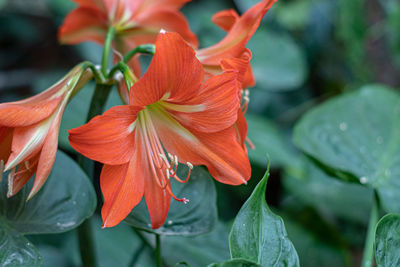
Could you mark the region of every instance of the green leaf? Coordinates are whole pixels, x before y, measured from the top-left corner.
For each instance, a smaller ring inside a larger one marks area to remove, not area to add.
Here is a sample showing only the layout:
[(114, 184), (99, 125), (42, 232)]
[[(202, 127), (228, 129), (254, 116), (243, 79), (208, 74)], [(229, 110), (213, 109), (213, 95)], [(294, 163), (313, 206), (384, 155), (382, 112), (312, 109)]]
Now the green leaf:
[(211, 46), (220, 41), (226, 34), (226, 33), (213, 23), (212, 23), (211, 19), (214, 14), (219, 11), (230, 8), (230, 5), (224, 1), (192, 1), (183, 7), (182, 10), (185, 15), (189, 20), (191, 30), (196, 33), (202, 47), (206, 47)]
[(230, 251), (232, 258), (244, 258), (258, 263), (264, 266), (275, 266), (279, 265), (286, 266), (299, 266), (299, 260), (295, 249), (292, 243), (287, 236), (283, 221), (280, 217), (272, 213), (267, 204), (265, 198), (266, 188), (269, 174), (268, 171), (256, 187), (251, 195), (240, 210), (234, 222), (229, 238)]
[(376, 259), (378, 267), (385, 267), (400, 266), (400, 253), (399, 255), (400, 247), (400, 214), (386, 214), (378, 223), (376, 229), (375, 245), (376, 249)]
[(298, 160), (293, 149), (285, 139), (283, 134), (279, 130), (272, 122), (260, 116), (248, 114), (246, 114), (246, 118), (248, 125), (248, 137), (255, 146), (255, 149), (248, 149), (248, 153), (251, 161), (259, 165), (265, 165), (267, 158), (267, 154), (271, 159), (271, 163), (272, 167), (281, 167), (295, 164)]
[(27, 201), (26, 200), (33, 182), (34, 178), (25, 186), (21, 190), (16, 196), (10, 198), (6, 198), (7, 190), (7, 176), (3, 175), (0, 191), (0, 212), (15, 229), (24, 234), (55, 233), (67, 231), (76, 227), (86, 219), (92, 215), (96, 206), (96, 196), (92, 185), (85, 173), (80, 168), (75, 162), (62, 152), (58, 151), (55, 163), (52, 171), (48, 179), (43, 187), (31, 200)]
[(369, 28), (367, 24), (367, 18), (364, 8), (366, 4), (366, 0), (354, 0), (350, 1), (346, 0), (339, 0), (338, 3), (337, 15), (338, 20), (335, 27), (337, 38), (341, 41), (346, 61), (354, 75), (356, 80), (366, 81), (370, 80), (371, 70), (366, 57), (366, 49), (365, 49)]
[[(212, 178), (204, 168), (200, 167), (195, 167), (192, 171), (191, 176), (188, 182), (184, 184), (172, 181), (172, 189), (175, 195), (179, 198), (185, 197), (191, 200), (186, 204), (172, 200), (171, 205), (166, 222), (163, 226), (157, 229), (152, 229), (148, 212), (147, 207), (144, 200), (139, 204), (125, 220), (128, 223), (137, 228), (159, 234), (164, 235), (195, 235), (210, 232), (215, 225), (217, 220), (216, 197), (216, 193), (214, 184)], [(182, 166), (178, 171), (179, 177), (186, 177), (187, 173), (187, 169)]]
[(259, 2), (261, 1), (257, 0), (234, 0), (234, 2), (238, 8), (241, 13), (243, 13), (245, 12), (253, 6)]
[(162, 236), (161, 239), (163, 260), (170, 266), (174, 266), (175, 263), (184, 261), (189, 265), (195, 267), (201, 267), (209, 265), (211, 263), (224, 261), (230, 257), (229, 253), (228, 240), (229, 229), (224, 223), (218, 223), (211, 233), (195, 236)]
[(120, 224), (112, 228), (101, 229), (101, 219), (95, 216), (95, 220), (92, 220), (92, 227), (96, 242), (95, 245), (96, 253), (98, 261), (100, 267), (117, 266), (131, 266), (131, 262), (134, 257), (137, 256), (135, 266), (155, 266), (154, 252), (150, 249), (144, 246), (138, 236), (134, 232), (128, 224)]
[(346, 242), (341, 234), (341, 232), (322, 218), (315, 210), (309, 207), (301, 207), (301, 205), (297, 199), (293, 199), (289, 208), (288, 206), (288, 200), (285, 201), (285, 211), (280, 213), (285, 222), (285, 224), (289, 238), (293, 243), (299, 256), (300, 266), (315, 267), (325, 266), (346, 267), (352, 266), (351, 263), (351, 255)]
[(251, 63), (257, 83), (256, 87), (262, 89), (272, 91), (284, 91), (297, 89), (303, 85), (308, 75), (308, 69), (304, 53), (291, 37), (287, 35), (266, 30), (262, 27), (257, 31), (247, 45), (252, 50), (253, 56)]
[(7, 224), (4, 218), (0, 218), (0, 266), (6, 267), (7, 266), (13, 267), (22, 266), (42, 266), (42, 262), (40, 254), (37, 250), (28, 240)]
[(281, 24), (285, 27), (291, 30), (302, 30), (306, 27), (310, 20), (313, 4), (315, 5), (312, 0), (297, 0), (299, 1), (287, 2), (280, 2), (276, 5), (275, 10), (275, 14), (276, 18), (279, 22)]
[(318, 164), (331, 174), (342, 179), (355, 180), (377, 190), (383, 207), (387, 212), (400, 212), (400, 183), (398, 177), (400, 173), (400, 167), (398, 163), (400, 155), (400, 98), (399, 94), (382, 86), (376, 85), (364, 87), (360, 90), (337, 97), (315, 108), (306, 114), (295, 127), (294, 134), (294, 142)]
[(335, 216), (367, 225), (372, 204), (373, 194), (372, 190), (363, 186), (356, 184), (342, 181), (330, 176), (317, 167), (308, 160), (304, 160), (304, 167), (303, 172), (293, 172), (287, 173), (282, 181), (286, 189), (300, 201), (317, 209), (321, 214), (325, 214), (329, 216)]
[(261, 267), (261, 265), (245, 259), (234, 259), (223, 262), (211, 264), (207, 267)]

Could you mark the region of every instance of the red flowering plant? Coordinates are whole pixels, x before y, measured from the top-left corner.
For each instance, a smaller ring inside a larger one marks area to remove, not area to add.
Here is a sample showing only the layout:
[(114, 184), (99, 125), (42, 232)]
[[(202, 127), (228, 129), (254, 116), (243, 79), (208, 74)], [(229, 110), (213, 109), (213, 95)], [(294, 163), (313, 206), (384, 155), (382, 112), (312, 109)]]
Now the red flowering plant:
[[(47, 228), (42, 225), (16, 224), (15, 228), (23, 233), (63, 232), (84, 223), (78, 228), (83, 265), (94, 265), (90, 248), (90, 220), (84, 220), (94, 213), (94, 190), (86, 176), (92, 176), (95, 186), (99, 178), (98, 201), (101, 205), (102, 228), (115, 227), (125, 220), (147, 246), (154, 246), (145, 232), (155, 234), (155, 264), (162, 266), (160, 235), (195, 235), (207, 233), (215, 226), (217, 217), (213, 179), (225, 185), (245, 185), (251, 176), (251, 168), (246, 148), (247, 126), (245, 115), (249, 103), (248, 87), (254, 86), (255, 80), (250, 63), (252, 52), (245, 46), (259, 26), (262, 18), (276, 0), (262, 0), (241, 15), (233, 10), (225, 10), (214, 15), (212, 21), (226, 32), (226, 36), (214, 45), (199, 49), (196, 35), (191, 31), (185, 17), (179, 10), (189, 0), (73, 0), (79, 6), (68, 14), (60, 28), (58, 37), (61, 43), (70, 44), (92, 41), (104, 46), (101, 64), (97, 66), (89, 62), (79, 64), (57, 83), (38, 95), (20, 101), (0, 103), (0, 166), (7, 178), (2, 183), (7, 185), (6, 194), (10, 203), (29, 201), (18, 211), (13, 211), (13, 203), (4, 208), (11, 211), (5, 215), (10, 221), (29, 216), (34, 222), (36, 209), (58, 221)], [(68, 131), (70, 145), (78, 154), (71, 152), (75, 162), (62, 152), (57, 153), (59, 129), (65, 109), (74, 97), (80, 97), (79, 92), (91, 79), (97, 83), (89, 109), (87, 123)], [(103, 111), (109, 92), (117, 84), (123, 105), (117, 105)], [(253, 258), (232, 252), (232, 260), (222, 264), (242, 264), (254, 266), (261, 263)], [(152, 55), (150, 66), (142, 73), (140, 54)], [(298, 265), (296, 251), (283, 257), (294, 258), (293, 266)], [(66, 179), (61, 179), (58, 169), (63, 167)], [(55, 183), (62, 193), (54, 194)], [(46, 198), (47, 206), (38, 206)], [(88, 207), (84, 211), (72, 205)], [(26, 207), (31, 207), (33, 211), (30, 215)], [(111, 52), (114, 65), (110, 67)], [(74, 216), (66, 216), (65, 209)], [(290, 241), (286, 240), (288, 246), (292, 247)]]

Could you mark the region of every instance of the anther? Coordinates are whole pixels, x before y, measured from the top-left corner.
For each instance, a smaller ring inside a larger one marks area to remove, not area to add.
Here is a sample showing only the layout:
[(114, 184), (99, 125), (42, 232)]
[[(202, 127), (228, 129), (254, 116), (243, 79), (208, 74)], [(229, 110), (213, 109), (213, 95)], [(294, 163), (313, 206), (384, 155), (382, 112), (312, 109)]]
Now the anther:
[(175, 154), (174, 159), (174, 161), (176, 165), (177, 167), (179, 163), (178, 162), (178, 158)]
[(189, 169), (193, 169), (193, 165), (189, 162), (186, 163), (189, 168)]
[(13, 194), (13, 185), (15, 173), (15, 170), (17, 169), (13, 168), (9, 174), (8, 177), (8, 189), (7, 196), (8, 198), (12, 196)]
[(24, 161), (25, 168), (28, 170), (30, 170), (29, 161)]

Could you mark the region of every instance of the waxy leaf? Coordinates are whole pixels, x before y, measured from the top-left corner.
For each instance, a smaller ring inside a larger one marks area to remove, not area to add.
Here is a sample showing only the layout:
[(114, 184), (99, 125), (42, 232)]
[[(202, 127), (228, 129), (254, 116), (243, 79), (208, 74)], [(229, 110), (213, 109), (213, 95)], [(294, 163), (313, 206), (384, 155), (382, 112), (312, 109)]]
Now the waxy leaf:
[(209, 267), (261, 267), (261, 265), (245, 259), (232, 259), (234, 260), (230, 260), (223, 262), (219, 263), (215, 263), (208, 266)]
[(6, 198), (7, 192), (7, 178), (4, 174), (0, 188), (0, 214), (17, 230), (22, 233), (27, 234), (57, 233), (67, 231), (76, 227), (86, 219), (92, 215), (96, 206), (96, 196), (92, 185), (87, 176), (74, 161), (61, 151), (58, 151), (55, 163), (52, 171), (43, 188), (30, 200), (26, 201), (34, 178), (25, 186), (21, 190), (17, 195), (10, 198)]
[(378, 267), (385, 267), (400, 266), (400, 214), (386, 214), (378, 223), (376, 229), (375, 245), (376, 249), (376, 261)]
[(257, 31), (249, 42), (248, 46), (253, 53), (253, 57), (251, 63), (257, 83), (255, 87), (262, 89), (272, 91), (285, 91), (297, 89), (302, 86), (308, 76), (306, 59), (303, 52), (290, 36), (273, 32), (271, 31), (263, 30), (263, 24), (260, 29)]
[(42, 262), (41, 257), (39, 253), (35, 247), (24, 237), (14, 229), (9, 226), (2, 217), (0, 220), (0, 266), (6, 267), (29, 266), (35, 267), (36, 266), (42, 266)]
[(298, 199), (294, 198), (284, 202), (286, 212), (280, 214), (284, 220), (286, 229), (289, 237), (295, 247), (299, 257), (300, 262), (300, 266), (313, 267), (329, 266), (340, 267), (348, 267), (352, 266), (351, 261), (351, 255), (346, 242), (344, 238), (337, 229), (326, 221), (314, 210), (306, 206), (303, 209)]
[(372, 204), (373, 194), (373, 190), (357, 184), (345, 182), (334, 178), (328, 175), (309, 160), (304, 159), (303, 166), (303, 171), (287, 173), (282, 181), (286, 189), (300, 201), (315, 208), (323, 214), (330, 216), (335, 216), (367, 225)]
[(248, 114), (246, 114), (246, 118), (248, 125), (248, 137), (255, 147), (254, 149), (249, 148), (248, 151), (249, 157), (252, 162), (262, 166), (264, 165), (267, 158), (267, 153), (270, 158), (272, 167), (282, 167), (295, 164), (298, 158), (295, 154), (294, 149), (290, 147), (277, 127), (270, 121), (260, 116)]
[(221, 262), (230, 258), (228, 242), (229, 229), (226, 225), (220, 222), (214, 228), (210, 233), (194, 236), (162, 236), (161, 239), (163, 260), (170, 266), (174, 266), (177, 262), (186, 262), (188, 266), (197, 267), (203, 267), (215, 262)]
[(256, 187), (251, 195), (240, 210), (234, 222), (229, 238), (230, 250), (232, 258), (244, 258), (258, 263), (264, 266), (299, 266), (299, 261), (297, 253), (292, 243), (287, 236), (283, 221), (280, 217), (271, 212), (265, 200), (265, 194), (269, 174), (268, 171)]
[[(161, 227), (157, 229), (152, 229), (149, 215), (146, 204), (143, 200), (138, 205), (125, 220), (128, 223), (137, 228), (163, 235), (195, 235), (210, 232), (215, 225), (217, 220), (216, 197), (216, 193), (214, 184), (212, 178), (204, 168), (200, 167), (195, 167), (192, 171), (189, 181), (184, 184), (172, 181), (172, 190), (178, 198), (184, 197), (190, 200), (187, 204), (173, 200), (171, 202), (171, 206), (165, 224)], [(188, 169), (183, 167), (178, 170), (179, 177), (185, 177)]]
[(382, 86), (375, 85), (364, 87), (360, 90), (337, 97), (308, 112), (295, 127), (294, 140), (297, 145), (329, 173), (345, 180), (357, 181), (377, 190), (383, 207), (387, 212), (400, 212), (400, 98), (399, 94)]

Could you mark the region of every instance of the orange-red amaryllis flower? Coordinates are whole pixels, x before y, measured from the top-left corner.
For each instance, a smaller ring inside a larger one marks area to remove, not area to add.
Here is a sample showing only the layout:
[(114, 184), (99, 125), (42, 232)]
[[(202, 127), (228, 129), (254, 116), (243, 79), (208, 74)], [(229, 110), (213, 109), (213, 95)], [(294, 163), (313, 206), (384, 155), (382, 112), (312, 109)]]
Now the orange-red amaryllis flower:
[(61, 119), (63, 112), (70, 97), (76, 89), (82, 86), (90, 76), (89, 72), (85, 72), (84, 68), (80, 65), (78, 65), (62, 79), (59, 82), (40, 94), (21, 101), (5, 103), (0, 103), (0, 166), (1, 172), (11, 171), (8, 177), (8, 197), (15, 195), (36, 172), (34, 184), (29, 194), (28, 199), (35, 195), (43, 185), (49, 175), (55, 160), (58, 142), (58, 133)]
[(196, 37), (190, 30), (188, 24), (183, 14), (178, 11), (184, 4), (191, 0), (72, 0), (80, 6), (71, 11), (67, 16), (59, 31), (59, 38), (62, 43), (71, 44), (76, 44), (85, 41), (94, 41), (98, 43), (103, 44), (109, 27), (113, 27), (117, 30), (115, 39), (116, 49), (123, 54), (141, 44), (154, 42), (158, 33), (162, 29), (179, 33), (184, 39), (196, 47), (198, 42)]
[(179, 162), (189, 165), (189, 176), (192, 165), (205, 165), (213, 177), (221, 182), (234, 185), (243, 184), (250, 178), (251, 170), (247, 155), (238, 141), (233, 125), (237, 119), (237, 111), (239, 107), (238, 86), (235, 72), (225, 73), (211, 78), (203, 82), (204, 76), (202, 65), (195, 56), (194, 50), (176, 33), (160, 33), (156, 42), (156, 53), (147, 71), (141, 79), (131, 87), (129, 105), (117, 106), (94, 118), (87, 124), (69, 131), (71, 144), (77, 151), (90, 158), (104, 163), (100, 178), (100, 182), (105, 202), (102, 209), (103, 227), (110, 227), (117, 224), (127, 216), (134, 206), (138, 204), (144, 195), (148, 208), (153, 228), (161, 227), (166, 218), (172, 197), (179, 201), (186, 202), (186, 199), (177, 199), (172, 192), (170, 182), (171, 178), (184, 182), (176, 173)]
[(213, 75), (221, 73), (222, 70), (232, 68), (233, 65), (236, 68), (246, 68), (246, 71), (242, 72), (240, 79), (242, 84), (242, 88), (254, 86), (255, 82), (249, 62), (251, 58), (251, 54), (249, 50), (244, 47), (257, 29), (264, 15), (277, 0), (263, 0), (249, 9), (241, 17), (233, 10), (226, 10), (219, 12), (213, 16), (213, 22), (215, 23), (223, 29), (227, 31), (227, 35), (218, 43), (210, 47), (197, 50), (196, 54), (198, 58), (203, 65), (205, 70), (208, 75)]

